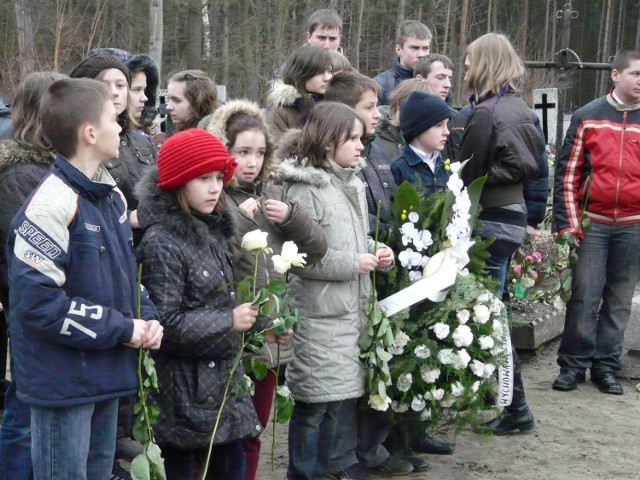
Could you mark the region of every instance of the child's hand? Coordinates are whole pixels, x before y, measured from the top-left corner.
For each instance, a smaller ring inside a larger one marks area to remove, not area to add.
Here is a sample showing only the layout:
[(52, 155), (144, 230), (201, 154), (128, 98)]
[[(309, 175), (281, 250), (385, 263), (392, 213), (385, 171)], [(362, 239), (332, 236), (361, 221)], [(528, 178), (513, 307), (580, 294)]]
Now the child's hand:
[(360, 254), (360, 257), (358, 273), (362, 275), (368, 274), (374, 270), (379, 264), (379, 260), (377, 256), (367, 253), (365, 254)]
[(149, 349), (154, 350), (158, 350), (160, 347), (163, 335), (163, 327), (158, 320), (147, 320), (147, 330), (146, 337), (142, 346)]
[(385, 248), (379, 249), (376, 254), (377, 258), (379, 259), (378, 268), (386, 268), (393, 264), (394, 260), (394, 253), (390, 248), (386, 247)]
[(259, 312), (259, 309), (250, 303), (244, 303), (233, 309), (233, 322), (232, 331), (248, 331), (253, 325)]
[(290, 341), (293, 336), (293, 330), (289, 329), (285, 334), (279, 336), (275, 335), (275, 333), (271, 331), (267, 331), (265, 339), (267, 343), (272, 343), (272, 344), (276, 343), (282, 345), (284, 345)]
[(245, 212), (249, 217), (254, 218), (255, 214), (260, 208), (260, 204), (257, 200), (253, 198), (249, 198), (240, 204), (239, 208)]
[(134, 348), (138, 348), (142, 346), (145, 340), (147, 333), (148, 328), (146, 320), (137, 319), (133, 319), (134, 325), (133, 333), (130, 342), (125, 344), (126, 345)]
[(266, 215), (268, 219), (276, 224), (282, 224), (287, 220), (289, 212), (289, 205), (286, 203), (271, 199), (265, 200), (265, 205)]
[(137, 208), (136, 210), (131, 211), (129, 217), (129, 221), (132, 228), (132, 229), (136, 229), (140, 228), (138, 216), (137, 212)]

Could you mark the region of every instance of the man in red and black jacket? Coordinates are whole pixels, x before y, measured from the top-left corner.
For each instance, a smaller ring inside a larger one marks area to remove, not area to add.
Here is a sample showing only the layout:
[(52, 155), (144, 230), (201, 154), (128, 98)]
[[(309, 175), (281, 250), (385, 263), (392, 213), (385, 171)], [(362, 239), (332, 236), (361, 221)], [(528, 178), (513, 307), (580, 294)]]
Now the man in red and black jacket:
[[(625, 48), (614, 57), (611, 76), (615, 86), (609, 94), (593, 101), (575, 112), (558, 158), (555, 174), (553, 216), (554, 230), (559, 236), (570, 232), (576, 239), (578, 260), (573, 273), (572, 295), (567, 307), (564, 332), (558, 355), (560, 373), (553, 383), (554, 390), (573, 391), (585, 378), (585, 369), (590, 368), (592, 380), (603, 393), (622, 394), (623, 389), (615, 374), (621, 367), (622, 342), (629, 317), (634, 289), (640, 277), (640, 153), (640, 52)], [(592, 228), (582, 231), (582, 212), (590, 218)]]

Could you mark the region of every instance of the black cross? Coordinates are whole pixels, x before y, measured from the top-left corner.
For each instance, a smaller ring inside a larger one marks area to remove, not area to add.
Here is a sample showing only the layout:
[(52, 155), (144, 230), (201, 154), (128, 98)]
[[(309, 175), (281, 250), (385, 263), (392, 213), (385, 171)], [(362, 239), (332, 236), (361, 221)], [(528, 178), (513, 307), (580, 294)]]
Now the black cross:
[(542, 109), (542, 125), (545, 141), (545, 143), (548, 143), (548, 110), (556, 107), (556, 103), (547, 103), (547, 94), (543, 92), (542, 97), (542, 103), (534, 104), (534, 109), (539, 110), (537, 109)]

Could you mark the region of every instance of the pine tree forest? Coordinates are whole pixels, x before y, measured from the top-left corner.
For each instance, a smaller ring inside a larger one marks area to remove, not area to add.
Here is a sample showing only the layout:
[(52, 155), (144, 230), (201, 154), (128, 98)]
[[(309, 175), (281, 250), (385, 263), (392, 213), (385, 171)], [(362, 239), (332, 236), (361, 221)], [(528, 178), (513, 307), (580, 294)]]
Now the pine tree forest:
[[(263, 102), (274, 71), (293, 49), (304, 42), (307, 16), (319, 8), (334, 8), (343, 18), (342, 46), (348, 59), (362, 73), (373, 76), (387, 69), (394, 58), (396, 24), (405, 19), (419, 19), (433, 31), (432, 52), (445, 54), (461, 67), (465, 44), (488, 31), (507, 33), (524, 60), (554, 60), (559, 49), (570, 48), (582, 62), (609, 62), (619, 48), (640, 45), (640, 1), (622, 0), (575, 1), (569, 7), (572, 14), (569, 45), (561, 45), (562, 13), (568, 2), (557, 0), (367, 0), (327, 0), (323, 2), (303, 0), (5, 0), (0, 3), (0, 71), (3, 81), (0, 91), (10, 102), (13, 89), (29, 71), (51, 69), (67, 73), (94, 47), (117, 47), (136, 53), (146, 52), (161, 60), (162, 87), (172, 73), (187, 68), (202, 68), (219, 84), (227, 85), (227, 97), (247, 97)], [(569, 112), (609, 89), (609, 73), (594, 71), (573, 71), (565, 109)], [(557, 73), (550, 69), (528, 70), (524, 88), (525, 97), (532, 88), (551, 87), (557, 84)], [(454, 73), (455, 105), (464, 105), (465, 97), (462, 87), (462, 69), (458, 67)], [(580, 61), (571, 52), (570, 61)]]

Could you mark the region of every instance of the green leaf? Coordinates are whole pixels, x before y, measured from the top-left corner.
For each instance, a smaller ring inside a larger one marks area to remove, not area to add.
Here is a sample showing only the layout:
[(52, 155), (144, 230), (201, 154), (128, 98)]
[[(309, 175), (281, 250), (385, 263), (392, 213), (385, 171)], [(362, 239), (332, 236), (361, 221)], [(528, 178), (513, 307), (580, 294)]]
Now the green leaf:
[(378, 392), (381, 398), (386, 401), (387, 398), (386, 387), (383, 381), (378, 381)]
[(359, 345), (361, 350), (364, 351), (368, 351), (371, 347), (373, 343), (373, 339), (370, 336), (366, 335), (362, 335), (359, 340)]
[(271, 293), (275, 295), (281, 296), (285, 294), (287, 290), (288, 287), (286, 282), (279, 280), (273, 280), (267, 285), (266, 289)]
[(477, 177), (468, 187), (467, 190), (469, 197), (471, 205), (470, 212), (470, 221), (469, 221), (471, 229), (473, 229), (476, 220), (479, 213), (479, 204), (480, 198), (482, 191), (487, 179), (487, 176)]
[(278, 402), (276, 410), (276, 421), (279, 423), (287, 423), (290, 419), (293, 413), (294, 403), (290, 398), (286, 399), (283, 397), (278, 396)]
[(264, 379), (267, 375), (269, 370), (267, 363), (262, 361), (255, 361), (250, 372), (256, 380), (260, 380)]
[(376, 353), (378, 357), (382, 360), (387, 362), (391, 360), (393, 356), (389, 353), (383, 350), (380, 346), (376, 347)]
[(147, 456), (150, 463), (154, 465), (162, 465), (164, 461), (161, 455), (161, 450), (159, 446), (152, 442), (147, 445), (146, 450)]
[(134, 439), (144, 445), (144, 444), (148, 443), (150, 439), (148, 430), (144, 422), (135, 422), (132, 431)]
[(412, 209), (416, 209), (421, 203), (420, 197), (415, 187), (405, 180), (398, 188), (394, 196), (393, 208), (395, 217), (400, 225), (406, 221), (401, 218), (404, 209), (408, 214)]
[(150, 464), (148, 459), (144, 452), (135, 457), (131, 463), (131, 476), (133, 480), (151, 480)]
[(238, 297), (238, 303), (247, 303), (251, 301), (252, 278), (248, 277), (238, 282), (236, 289)]

